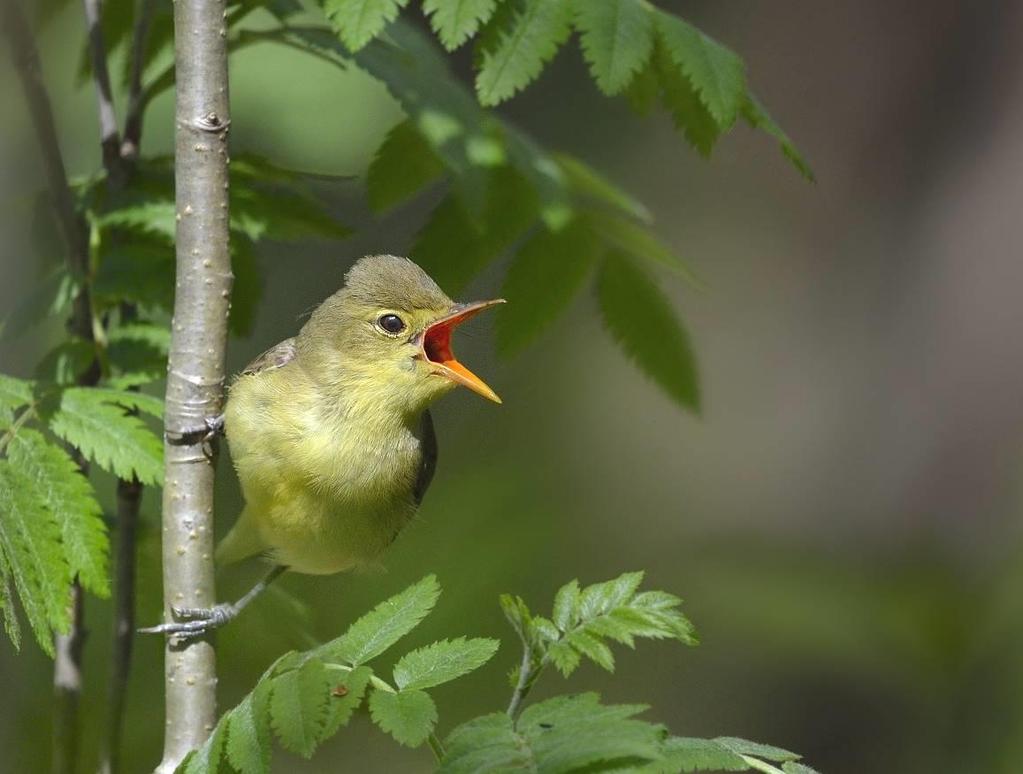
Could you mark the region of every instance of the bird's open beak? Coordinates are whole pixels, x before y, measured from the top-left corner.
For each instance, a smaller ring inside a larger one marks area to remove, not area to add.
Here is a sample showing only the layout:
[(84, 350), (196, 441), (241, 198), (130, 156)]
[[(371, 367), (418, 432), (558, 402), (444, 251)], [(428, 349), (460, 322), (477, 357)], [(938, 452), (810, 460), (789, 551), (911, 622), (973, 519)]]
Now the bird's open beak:
[(498, 395), (482, 380), (457, 360), (451, 350), (451, 334), (455, 328), (483, 310), (505, 302), (504, 298), (484, 301), (456, 304), (448, 314), (432, 323), (425, 330), (420, 340), (421, 357), (434, 367), (434, 372), (470, 389), (482, 396), (497, 403), (502, 402)]

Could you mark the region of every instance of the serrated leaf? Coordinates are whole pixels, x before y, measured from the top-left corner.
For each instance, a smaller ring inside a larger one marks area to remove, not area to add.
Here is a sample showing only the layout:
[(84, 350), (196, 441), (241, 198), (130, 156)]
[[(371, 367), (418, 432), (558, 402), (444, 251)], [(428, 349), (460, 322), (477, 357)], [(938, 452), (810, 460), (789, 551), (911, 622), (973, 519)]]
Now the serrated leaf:
[(250, 773), (269, 772), (271, 750), (269, 728), (269, 701), (271, 690), (269, 683), (262, 683), (226, 715), (226, 738), (225, 751), (232, 766), (240, 772)]
[(30, 488), (30, 495), (36, 502), (41, 503), (60, 527), (63, 551), (72, 576), (77, 574), (84, 588), (101, 597), (109, 596), (108, 558), (109, 544), (101, 510), (88, 479), (80, 473), (77, 465), (63, 449), (47, 442), (42, 434), (23, 427), (12, 439), (7, 449), (10, 462), (17, 470), (21, 481)]
[(642, 571), (625, 573), (614, 579), (607, 581), (593, 584), (581, 590), (578, 606), (578, 615), (584, 622), (591, 617), (608, 613), (615, 608), (627, 603), (632, 599), (643, 579), (644, 575)]
[(722, 130), (730, 128), (735, 122), (746, 94), (744, 65), (740, 57), (680, 18), (662, 11), (654, 11), (654, 17), (659, 36), (672, 61), (689, 80), (704, 105)]
[(273, 678), (270, 698), (271, 722), (283, 746), (293, 752), (309, 758), (321, 738), (321, 734), (327, 714), (327, 703), (330, 698), (330, 676), (324, 664), (319, 659), (309, 658), (297, 669)]
[(461, 637), (453, 640), (442, 640), (410, 652), (401, 658), (395, 666), (393, 673), (394, 682), (400, 690), (429, 688), (451, 681), (480, 667), (492, 657), (498, 648), (499, 642), (493, 639), (481, 638), (468, 639)]
[(32, 487), (6, 459), (0, 459), (0, 550), (26, 616), (40, 646), (49, 655), (53, 655), (52, 631), (66, 631), (68, 626), (68, 585), (71, 578), (62, 547), (60, 527), (47, 511), (44, 504), (34, 497)]
[(361, 704), (368, 684), (372, 674), (372, 669), (362, 666), (355, 669), (346, 675), (340, 675), (331, 690), (327, 711), (327, 716), (322, 733), (324, 739), (333, 735), (338, 729), (347, 724), (355, 711)]
[(533, 616), (530, 622), (530, 630), (533, 640), (543, 643), (551, 643), (557, 641), (560, 636), (560, 632), (553, 622), (542, 616)]
[(367, 194), (371, 207), (378, 212), (385, 210), (410, 198), (423, 188), (443, 176), (444, 166), (411, 120), (405, 120), (392, 128), (376, 153), (367, 173)]
[(532, 619), (529, 609), (522, 598), (514, 595), (502, 594), (498, 600), (506, 618), (519, 636), (525, 641)]
[(414, 748), (425, 742), (437, 722), (437, 710), (432, 698), (422, 690), (410, 690), (393, 693), (375, 689), (370, 695), (369, 706), (372, 719), (380, 728), (401, 744)]
[(658, 44), (653, 60), (654, 72), (664, 106), (672, 117), (676, 128), (681, 131), (689, 143), (705, 158), (709, 158), (718, 139), (724, 131), (701, 99), (692, 81), (680, 70), (663, 49), (663, 44)]
[(791, 761), (788, 761), (782, 764), (782, 771), (786, 774), (819, 774), (815, 769), (803, 763)]
[(481, 25), (486, 23), (493, 14), (497, 6), (497, 0), (423, 0), (423, 11), (429, 15), (431, 26), (446, 49), (452, 51), (462, 45), (466, 40), (474, 35)]
[(2, 612), (5, 630), (16, 651), (20, 651), (21, 639), (21, 633), (20, 626), (14, 606), (11, 584), (10, 571), (3, 550), (0, 550), (0, 608)]
[(176, 774), (218, 774), (223, 771), (228, 771), (229, 767), (224, 764), (223, 755), (225, 737), (223, 726), (218, 724), (210, 735), (199, 749), (191, 751), (180, 764), (176, 770)]
[(742, 106), (742, 114), (747, 123), (752, 127), (763, 131), (778, 141), (781, 150), (783, 154), (808, 181), (815, 182), (815, 176), (812, 169), (790, 138), (772, 118), (761, 103), (753, 95), (748, 95)]
[[(657, 58), (655, 54), (646, 66), (638, 71), (623, 93), (633, 111), (642, 116), (648, 116), (656, 104), (660, 90), (658, 78)], [(655, 42), (655, 52), (657, 47)]]
[(614, 657), (609, 647), (597, 638), (583, 630), (577, 629), (566, 636), (564, 641), (580, 653), (588, 658), (602, 668), (609, 672), (614, 672)]
[(547, 774), (600, 769), (597, 763), (626, 760), (634, 764), (661, 759), (660, 746), (664, 733), (661, 727), (633, 718), (646, 708), (640, 705), (601, 705), (596, 694), (583, 695), (557, 697), (528, 707), (515, 723), (504, 714), (492, 714), (475, 719), (456, 728), (445, 741), (446, 752), (439, 768), (440, 774), (467, 774), (485, 771), (506, 771), (522, 769)]
[(778, 762), (793, 761), (798, 760), (801, 756), (790, 751), (774, 746), (733, 737), (715, 737), (715, 741), (740, 755), (749, 755), (767, 760)]
[(497, 347), (504, 355), (520, 351), (535, 339), (569, 304), (581, 286), (598, 255), (599, 245), (592, 231), (579, 221), (557, 232), (540, 229), (518, 250), (509, 268), (501, 293), (510, 303), (500, 311), (496, 324)]
[(0, 373), (0, 422), (10, 422), (16, 410), (32, 403), (32, 382)]
[(174, 200), (168, 198), (156, 198), (132, 203), (120, 208), (112, 210), (98, 217), (95, 223), (102, 228), (118, 228), (145, 233), (151, 236), (174, 239), (176, 228), (176, 213)]
[(572, 0), (575, 25), (580, 32), (583, 55), (600, 90), (608, 96), (620, 93), (630, 82), (636, 72), (644, 66), (650, 57), (653, 41), (653, 19), (645, 4), (637, 0), (604, 0), (600, 3), (589, 0)]
[(552, 617), (554, 623), (561, 631), (565, 631), (572, 627), (578, 620), (577, 608), (580, 591), (579, 582), (574, 579), (559, 589), (555, 596)]
[(603, 263), (598, 282), (598, 297), (604, 323), (613, 337), (627, 354), (679, 404), (694, 411), (699, 411), (700, 399), (695, 363), (687, 335), (674, 314), (670, 304), (654, 283), (625, 258), (619, 255), (610, 255)]
[(320, 199), (308, 193), (303, 185), (267, 185), (263, 180), (239, 181), (232, 186), (230, 194), (230, 217), (232, 230), (243, 233), (253, 241), (264, 239), (287, 241), (317, 238), (330, 240), (343, 239), (351, 235), (351, 230), (331, 216)]
[[(121, 395), (141, 395), (137, 393), (125, 393), (112, 397), (113, 391), (91, 388), (70, 388), (62, 392), (59, 407), (49, 420), (50, 429), (58, 436), (80, 450), (84, 456), (123, 479), (129, 479), (134, 475), (144, 484), (163, 483), (163, 446), (161, 440), (136, 416), (128, 414), (119, 404), (128, 400)], [(153, 398), (136, 405), (152, 408)]]
[(433, 608), (440, 593), (440, 587), (432, 573), (402, 592), (379, 604), (370, 612), (353, 623), (344, 635), (320, 647), (316, 652), (331, 660), (338, 659), (357, 666), (381, 654), (418, 625)]
[(342, 40), (351, 52), (356, 53), (383, 31), (386, 25), (395, 19), (401, 9), (407, 5), (408, 0), (324, 0), (324, 11), (333, 22)]
[(738, 755), (715, 740), (681, 737), (671, 737), (665, 741), (663, 750), (667, 764), (663, 771), (697, 772), (704, 771), (744, 771), (749, 769), (748, 764)]
[(149, 323), (133, 323), (114, 327), (108, 332), (108, 344), (106, 352), (111, 372), (104, 380), (104, 384), (117, 389), (140, 386), (164, 378), (166, 371), (166, 364), (170, 341), (170, 332), (167, 327)]
[(498, 43), (484, 52), (476, 79), (476, 89), (480, 102), (485, 106), (493, 106), (509, 98), (522, 89), (538, 76), (546, 62), (551, 59), (570, 34), (571, 10), (567, 3), (544, 0), (525, 0), (522, 9), (515, 13), (509, 26), (498, 35)]
[(547, 652), (547, 656), (550, 661), (564, 677), (567, 677), (577, 669), (581, 662), (581, 656), (579, 652), (566, 642), (557, 642), (550, 646)]

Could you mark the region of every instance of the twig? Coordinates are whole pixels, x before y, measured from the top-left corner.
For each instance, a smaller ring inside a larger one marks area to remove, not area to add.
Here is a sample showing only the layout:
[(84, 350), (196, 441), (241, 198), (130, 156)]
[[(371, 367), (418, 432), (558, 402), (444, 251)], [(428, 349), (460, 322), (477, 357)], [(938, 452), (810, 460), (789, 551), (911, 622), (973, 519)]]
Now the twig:
[(82, 590), (76, 578), (70, 588), (70, 634), (58, 635), (55, 641), (53, 732), (53, 771), (57, 774), (71, 774), (76, 771), (78, 760), (79, 734), (78, 713), (82, 685), (81, 660), (85, 637), (84, 620), (84, 599)]
[[(222, 412), (228, 313), (232, 280), (228, 220), (228, 148), (229, 108), (225, 0), (178, 0), (174, 5), (176, 89), (175, 173), (177, 222), (176, 245), (176, 287), (165, 405), (165, 436), (182, 437)], [(170, 620), (173, 606), (207, 608), (214, 604), (213, 527), (214, 465), (201, 440), (188, 445), (165, 444), (165, 484), (163, 492), (163, 572), (165, 620)], [(166, 711), (164, 755), (157, 772), (170, 774), (190, 750), (200, 746), (215, 726), (215, 652), (209, 639), (192, 639), (174, 645), (169, 637), (165, 653), (165, 689)]]
[(138, 516), (143, 487), (136, 478), (129, 480), (119, 480), (117, 488), (117, 527), (114, 587), (114, 625), (106, 732), (101, 757), (100, 771), (104, 774), (116, 774), (120, 769), (120, 756), (126, 701), (126, 694), (130, 672), (135, 631), (135, 570)]
[(534, 666), (534, 659), (532, 647), (523, 638), (523, 657), (520, 665), (519, 676), (506, 712), (512, 720), (516, 719), (521, 709), (522, 702), (528, 694), (539, 673), (540, 668)]
[(86, 21), (93, 78), (96, 90), (100, 128), (100, 136), (104, 167), (112, 179), (119, 179), (122, 174), (120, 148), (120, 140), (112, 93), (102, 26), (102, 0), (82, 0)]
[(137, 158), (141, 139), (145, 104), (143, 97), (142, 77), (145, 63), (145, 54), (154, 12), (154, 0), (136, 0), (130, 64), (128, 106), (120, 152), (122, 159), (133, 160)]

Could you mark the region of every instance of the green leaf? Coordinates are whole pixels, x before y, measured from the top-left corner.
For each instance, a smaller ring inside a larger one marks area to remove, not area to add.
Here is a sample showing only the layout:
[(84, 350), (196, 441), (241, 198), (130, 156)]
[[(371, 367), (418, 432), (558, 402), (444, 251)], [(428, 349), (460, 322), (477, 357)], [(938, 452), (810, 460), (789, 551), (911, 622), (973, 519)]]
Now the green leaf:
[(677, 771), (688, 772), (711, 771), (744, 771), (749, 769), (748, 764), (737, 754), (715, 740), (681, 737), (671, 737), (665, 741), (663, 749), (667, 765), (659, 771)]
[(558, 232), (540, 229), (519, 249), (508, 271), (501, 293), (510, 303), (501, 311), (496, 324), (497, 345), (505, 355), (520, 351), (537, 337), (569, 304), (582, 284), (598, 255), (599, 246), (592, 231), (580, 222), (575, 222)]
[(781, 150), (784, 155), (807, 180), (814, 182), (815, 177), (812, 169), (790, 138), (772, 118), (761, 103), (753, 95), (748, 95), (742, 106), (742, 114), (747, 123), (754, 128), (762, 130), (778, 141)]
[(462, 637), (452, 640), (442, 640), (410, 652), (401, 658), (395, 666), (393, 672), (394, 682), (400, 690), (429, 688), (448, 682), (479, 668), (493, 656), (499, 645), (498, 640), (483, 638), (468, 639)]
[(219, 723), (200, 748), (189, 753), (181, 763), (176, 770), (176, 774), (216, 774), (229, 771), (229, 767), (223, 764), (223, 754), (225, 739), (224, 728)]
[(34, 375), (38, 380), (59, 385), (68, 385), (76, 383), (80, 377), (88, 371), (96, 360), (96, 346), (94, 342), (71, 335), (45, 354), (35, 368)]
[(693, 83), (675, 64), (664, 50), (664, 45), (659, 44), (654, 56), (654, 70), (664, 105), (673, 118), (676, 127), (703, 157), (708, 158), (723, 130), (715, 118), (701, 99)]
[(127, 396), (140, 396), (140, 393), (128, 393), (92, 388), (69, 388), (62, 393), (59, 407), (49, 420), (50, 429), (58, 436), (77, 448), (90, 460), (121, 478), (129, 479), (134, 475), (144, 484), (162, 483), (163, 471), (163, 448), (161, 440), (136, 416), (126, 413), (121, 405), (154, 408), (153, 398), (136, 397), (133, 405)]
[(309, 658), (296, 670), (285, 673), (273, 679), (270, 705), (272, 724), (283, 746), (293, 752), (309, 758), (320, 740), (327, 714), (327, 703), (330, 699), (330, 675), (322, 662), (315, 658)]
[(598, 297), (604, 323), (624, 351), (679, 404), (694, 411), (699, 411), (700, 399), (695, 363), (687, 335), (674, 314), (670, 304), (652, 281), (621, 255), (611, 255), (604, 261), (598, 283)]
[(118, 389), (143, 385), (163, 378), (166, 373), (166, 365), (170, 342), (170, 330), (164, 326), (149, 323), (138, 322), (113, 327), (108, 334), (107, 356), (111, 370), (110, 375), (104, 380), (105, 384)]
[(640, 202), (598, 173), (594, 168), (574, 157), (566, 154), (556, 154), (555, 159), (571, 191), (582, 199), (588, 199), (605, 204), (643, 222), (649, 223), (652, 219), (649, 210)]
[(331, 691), (331, 697), (328, 703), (327, 718), (321, 735), (325, 739), (333, 735), (338, 729), (347, 724), (355, 711), (361, 704), (368, 684), (373, 672), (369, 667), (363, 666), (356, 668), (346, 675), (339, 676)]
[(600, 90), (608, 96), (618, 94), (632, 81), (634, 74), (646, 64), (650, 57), (653, 41), (653, 22), (651, 14), (640, 0), (604, 0), (600, 3), (589, 0), (573, 0), (576, 27), (580, 31), (583, 54)]
[(401, 744), (415, 748), (425, 742), (437, 722), (437, 710), (432, 698), (422, 690), (410, 690), (393, 693), (375, 689), (370, 695), (369, 706), (372, 719), (380, 728)]
[(324, 9), (327, 16), (331, 18), (342, 40), (351, 52), (355, 53), (380, 34), (388, 23), (396, 18), (401, 8), (407, 6), (408, 0), (324, 0)]
[(34, 494), (34, 488), (7, 459), (0, 459), (0, 550), (26, 616), (40, 646), (49, 655), (53, 655), (52, 631), (67, 631), (68, 623), (68, 585), (71, 579), (61, 543), (61, 529)]
[(816, 770), (809, 766), (799, 762), (787, 761), (782, 764), (782, 771), (786, 774), (819, 774)]
[(242, 772), (268, 772), (270, 763), (269, 704), (268, 700), (271, 690), (269, 683), (260, 683), (253, 692), (248, 695), (222, 719), (221, 723), (226, 722), (226, 741), (225, 750), (229, 761), (234, 768)]
[(660, 47), (655, 43), (655, 53), (650, 62), (643, 68), (637, 72), (625, 91), (625, 96), (629, 103), (632, 110), (641, 116), (649, 116), (657, 102), (660, 91), (660, 85), (658, 80), (657, 53)]
[(413, 196), (423, 188), (443, 176), (444, 166), (411, 120), (405, 120), (392, 128), (377, 152), (368, 170), (367, 177), (367, 193), (371, 207), (378, 212), (385, 210)]
[(795, 761), (802, 757), (797, 754), (781, 748), (734, 737), (716, 737), (715, 741), (740, 755), (750, 755), (755, 757), (777, 762)]
[(105, 238), (101, 246), (99, 265), (93, 286), (94, 296), (99, 306), (112, 307), (126, 301), (168, 311), (172, 310), (175, 279), (175, 253), (172, 238), (162, 234), (138, 233), (123, 231), (105, 232)]
[(560, 588), (555, 596), (552, 616), (554, 624), (562, 631), (566, 631), (575, 625), (578, 620), (578, 605), (580, 590), (578, 581), (574, 579)]
[(734, 124), (746, 94), (744, 65), (740, 57), (680, 18), (661, 11), (655, 11), (654, 16), (659, 35), (672, 61), (691, 82), (700, 99), (721, 129), (727, 129)]
[(634, 257), (668, 269), (699, 289), (705, 287), (689, 267), (655, 236), (650, 230), (630, 219), (622, 217), (615, 213), (587, 213), (586, 218), (587, 225), (599, 236), (609, 244)]
[(547, 657), (564, 677), (567, 677), (577, 669), (581, 662), (581, 653), (566, 642), (557, 642), (550, 646), (547, 652)]
[(606, 614), (618, 607), (627, 604), (634, 596), (643, 579), (644, 575), (642, 571), (625, 573), (612, 580), (593, 584), (582, 590), (579, 596), (578, 611), (579, 618), (585, 621), (595, 616)]
[(108, 558), (109, 544), (101, 510), (88, 479), (80, 473), (77, 465), (63, 449), (47, 442), (42, 434), (23, 427), (13, 438), (8, 447), (9, 463), (16, 468), (20, 479), (30, 490), (29, 496), (45, 507), (51, 517), (60, 527), (63, 551), (72, 576), (77, 574), (84, 588), (101, 597), (109, 596)]
[(452, 51), (462, 45), (466, 40), (474, 35), (481, 25), (486, 23), (493, 14), (497, 6), (497, 0), (423, 0), (423, 11), (430, 16), (431, 26), (446, 49)]
[(328, 659), (340, 659), (354, 666), (358, 666), (381, 654), (418, 625), (433, 608), (440, 593), (440, 588), (434, 575), (428, 575), (416, 584), (376, 606), (373, 610), (353, 623), (344, 635), (318, 649), (316, 653)]
[(2, 612), (5, 630), (16, 650), (20, 650), (21, 640), (21, 633), (20, 626), (14, 606), (11, 584), (10, 569), (7, 563), (3, 550), (0, 550), (0, 608)]
[(476, 81), (476, 91), (482, 105), (492, 106), (508, 99), (538, 77), (545, 63), (550, 60), (570, 35), (571, 9), (567, 3), (548, 0), (525, 0), (522, 9), (513, 15), (510, 25), (499, 34), (496, 45), (484, 51)]
[(27, 381), (0, 373), (0, 424), (12, 421), (15, 410), (32, 403), (32, 383)]
[(176, 213), (174, 200), (167, 198), (157, 198), (155, 199), (138, 201), (108, 212), (97, 218), (96, 224), (102, 228), (120, 228), (136, 232), (140, 232), (156, 237), (163, 237), (174, 240), (176, 228)]
[(493, 714), (474, 719), (456, 728), (445, 741), (446, 752), (439, 768), (440, 774), (467, 774), (471, 772), (525, 770), (546, 774), (607, 768), (598, 764), (629, 760), (630, 765), (662, 759), (660, 748), (664, 733), (661, 727), (633, 718), (646, 708), (640, 705), (601, 705), (596, 694), (557, 697), (528, 707), (515, 724), (504, 714)]
[(597, 638), (583, 630), (578, 629), (566, 635), (565, 642), (581, 654), (585, 656), (602, 668), (609, 672), (614, 672), (614, 657), (609, 647)]
[(284, 241), (302, 240), (315, 238), (328, 240), (343, 239), (351, 235), (351, 230), (339, 222), (325, 210), (322, 200), (308, 193), (302, 184), (268, 184), (262, 179), (250, 180), (242, 179), (232, 185), (230, 195), (231, 230), (243, 233), (252, 240), (269, 239)]

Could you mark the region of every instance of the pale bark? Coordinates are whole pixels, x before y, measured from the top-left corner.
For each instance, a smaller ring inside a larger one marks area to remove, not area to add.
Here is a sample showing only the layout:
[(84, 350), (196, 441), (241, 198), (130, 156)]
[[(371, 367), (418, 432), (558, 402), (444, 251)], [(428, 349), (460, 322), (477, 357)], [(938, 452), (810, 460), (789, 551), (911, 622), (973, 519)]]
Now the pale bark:
[[(171, 606), (210, 607), (215, 603), (213, 556), (213, 459), (201, 439), (191, 443), (206, 417), (220, 415), (223, 397), (227, 321), (232, 280), (228, 237), (228, 135), (229, 113), (225, 0), (177, 0), (175, 7), (176, 115), (175, 165), (177, 218), (176, 287), (165, 409), (165, 481), (163, 493), (163, 567), (165, 618), (171, 620)], [(164, 757), (157, 771), (170, 773), (190, 749), (200, 746), (215, 725), (215, 652), (209, 639), (191, 639), (180, 642), (168, 638), (165, 660), (166, 719)]]

